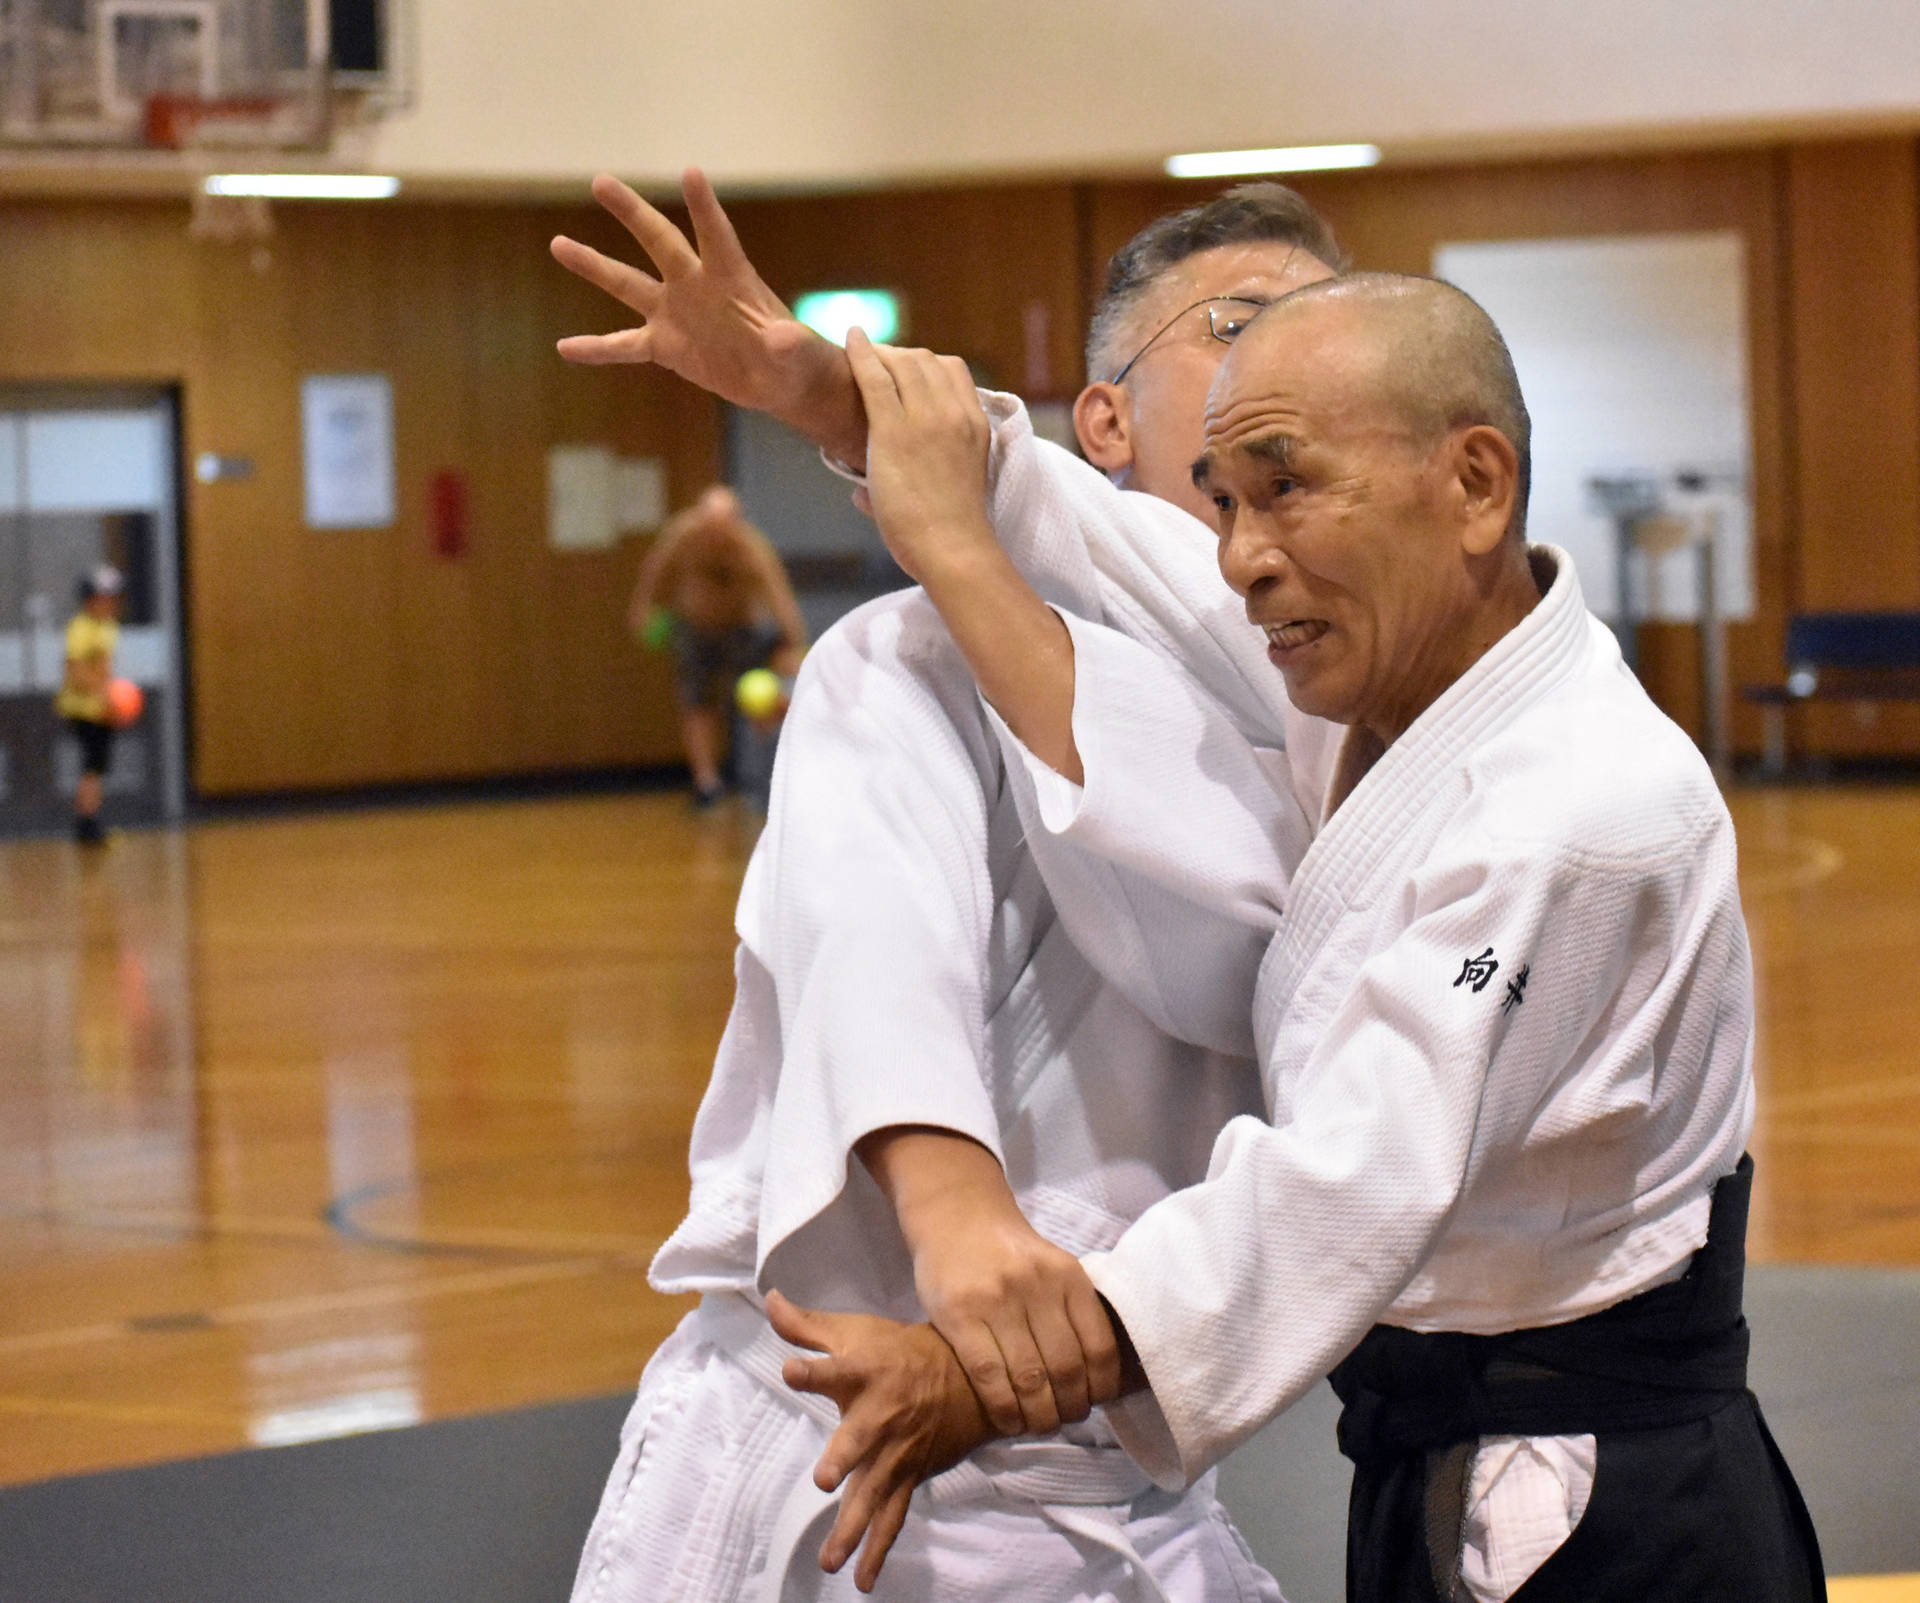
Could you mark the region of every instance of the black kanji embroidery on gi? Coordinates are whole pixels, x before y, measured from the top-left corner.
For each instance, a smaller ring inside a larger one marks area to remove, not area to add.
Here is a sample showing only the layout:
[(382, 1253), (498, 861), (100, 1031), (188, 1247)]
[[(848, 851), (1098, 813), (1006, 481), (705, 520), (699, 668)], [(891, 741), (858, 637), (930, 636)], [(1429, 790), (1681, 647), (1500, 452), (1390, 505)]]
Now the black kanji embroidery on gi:
[(1525, 989), (1530, 973), (1530, 965), (1523, 965), (1522, 969), (1507, 983), (1505, 1000), (1502, 1005), (1503, 1014), (1523, 1003)]
[(1493, 958), (1493, 949), (1490, 945), (1479, 957), (1469, 957), (1464, 961), (1461, 973), (1453, 983), (1454, 989), (1463, 984), (1470, 984), (1473, 991), (1477, 993), (1483, 991), (1499, 967), (1498, 961)]

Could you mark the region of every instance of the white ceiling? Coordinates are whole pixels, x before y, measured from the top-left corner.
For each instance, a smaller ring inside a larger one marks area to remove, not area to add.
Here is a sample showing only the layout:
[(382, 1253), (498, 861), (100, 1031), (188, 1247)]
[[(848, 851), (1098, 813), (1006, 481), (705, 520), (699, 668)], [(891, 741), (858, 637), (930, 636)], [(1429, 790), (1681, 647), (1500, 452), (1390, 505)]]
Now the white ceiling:
[[(347, 138), (336, 164), (397, 173), (421, 187), (572, 194), (599, 168), (663, 188), (691, 161), (731, 188), (806, 189), (954, 178), (1149, 173), (1174, 151), (1357, 140), (1383, 144), (1389, 161), (1724, 143), (1801, 133), (1920, 128), (1920, 20), (1913, 0), (935, 0), (409, 0), (415, 92), (410, 108)], [(68, 175), (97, 188), (184, 183), (178, 163), (152, 159)], [(0, 156), (0, 188), (19, 188), (48, 164)]]
[(369, 163), (418, 178), (574, 181), (600, 167), (658, 183), (694, 160), (733, 185), (804, 187), (954, 176), (1146, 171), (1179, 150), (1371, 139), (1393, 159), (1730, 140), (1784, 131), (1920, 125), (1920, 15), (1907, 0), (1184, 0), (735, 0), (418, 0), (418, 106), (378, 130), (363, 152)]

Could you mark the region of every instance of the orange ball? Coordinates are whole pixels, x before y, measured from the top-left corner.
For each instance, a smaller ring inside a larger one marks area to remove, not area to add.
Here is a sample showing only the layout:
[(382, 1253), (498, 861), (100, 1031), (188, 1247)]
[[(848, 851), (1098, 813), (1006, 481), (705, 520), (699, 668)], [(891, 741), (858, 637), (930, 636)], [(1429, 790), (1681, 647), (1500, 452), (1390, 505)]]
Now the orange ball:
[(106, 697), (109, 723), (118, 728), (126, 728), (139, 719), (144, 708), (144, 696), (140, 686), (128, 679), (116, 678), (110, 682)]

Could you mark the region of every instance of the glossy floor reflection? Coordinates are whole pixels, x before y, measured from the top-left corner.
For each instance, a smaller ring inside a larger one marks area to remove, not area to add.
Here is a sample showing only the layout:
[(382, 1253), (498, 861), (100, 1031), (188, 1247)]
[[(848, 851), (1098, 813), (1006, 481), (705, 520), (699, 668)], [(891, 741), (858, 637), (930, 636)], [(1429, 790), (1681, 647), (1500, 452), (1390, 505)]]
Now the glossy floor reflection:
[(1759, 1120), (1752, 1145), (1759, 1173), (1749, 1250), (1760, 1261), (1920, 1265), (1920, 787), (1740, 789), (1729, 796), (1740, 842), (1742, 891), (1755, 955), (1758, 1010), (1756, 1069), (1760, 1087)]
[[(644, 1265), (684, 1206), (686, 1138), (731, 994), (731, 911), (754, 826), (745, 814), (691, 815), (675, 795), (331, 813), (130, 836), (91, 862), (60, 841), (0, 844), (0, 1484), (624, 1390), (681, 1309), (645, 1288)], [(1754, 1255), (1807, 1262), (1920, 1263), (1920, 789), (1740, 791), (1733, 797), (1761, 984), (1762, 1110)]]
[(731, 993), (731, 910), (753, 826), (740, 815), (690, 818), (678, 796), (358, 813), (129, 835), (95, 861), (53, 841), (0, 847), (0, 1009), (7, 1046), (0, 1109), (0, 1480), (10, 1481), (588, 1394), (626, 1386), (680, 1310), (645, 1287), (644, 1265), (684, 1206), (686, 1137)]

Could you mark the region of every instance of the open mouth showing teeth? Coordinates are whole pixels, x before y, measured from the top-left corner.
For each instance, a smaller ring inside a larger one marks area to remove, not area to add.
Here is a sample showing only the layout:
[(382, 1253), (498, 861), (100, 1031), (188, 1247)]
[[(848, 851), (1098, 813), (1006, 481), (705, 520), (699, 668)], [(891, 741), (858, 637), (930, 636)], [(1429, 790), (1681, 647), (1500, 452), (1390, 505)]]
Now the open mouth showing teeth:
[(1265, 626), (1265, 633), (1273, 646), (1283, 649), (1289, 649), (1309, 643), (1321, 637), (1330, 627), (1326, 620), (1294, 620), (1283, 624)]

